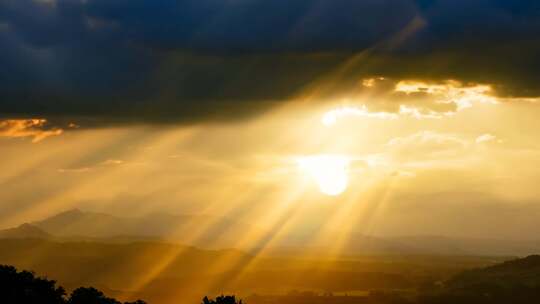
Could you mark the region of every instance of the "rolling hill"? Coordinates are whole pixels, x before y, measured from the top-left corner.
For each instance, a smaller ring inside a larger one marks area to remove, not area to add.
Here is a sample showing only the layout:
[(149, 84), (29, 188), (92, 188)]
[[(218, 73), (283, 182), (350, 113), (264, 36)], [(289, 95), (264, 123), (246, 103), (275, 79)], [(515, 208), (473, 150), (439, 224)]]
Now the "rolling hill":
[[(266, 254), (286, 256), (308, 254), (323, 255), (335, 248), (335, 238), (330, 238), (314, 244), (312, 240), (317, 240), (317, 230), (310, 234), (298, 235), (291, 228), (291, 232), (272, 242), (269, 248), (264, 240), (272, 239), (271, 231), (266, 231), (252, 224), (223, 217), (196, 215), (174, 215), (162, 213), (155, 213), (140, 217), (125, 217), (73, 209), (39, 221), (0, 231), (0, 238), (38, 238), (71, 241), (90, 241), (112, 243), (125, 243), (143, 241), (164, 241), (210, 249), (236, 248), (257, 254), (264, 247)], [(339, 245), (341, 255), (371, 255), (375, 254), (408, 255), (515, 256), (525, 256), (540, 252), (540, 241), (486, 239), (433, 236), (377, 237), (353, 233)], [(337, 230), (334, 235), (340, 235)]]
[(540, 303), (540, 255), (533, 255), (524, 258), (512, 260), (486, 267), (474, 269), (466, 270), (456, 275), (445, 283), (441, 288), (435, 288), (426, 290), (419, 300), (418, 304), (452, 304), (456, 303), (465, 304), (496, 304), (517, 303), (521, 304)]

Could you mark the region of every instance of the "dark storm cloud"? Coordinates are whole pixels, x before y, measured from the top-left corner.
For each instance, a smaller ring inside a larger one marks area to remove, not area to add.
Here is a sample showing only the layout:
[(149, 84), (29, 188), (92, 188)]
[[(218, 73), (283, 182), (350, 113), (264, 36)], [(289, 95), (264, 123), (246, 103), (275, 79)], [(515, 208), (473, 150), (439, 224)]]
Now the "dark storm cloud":
[(394, 78), (455, 79), (496, 84), (499, 94), (515, 96), (540, 96), (539, 80), (540, 60), (540, 2), (533, 0), (415, 0), (88, 0), (0, 0), (0, 113), (5, 117), (37, 116), (58, 119), (83, 118), (97, 123), (124, 122), (181, 122), (205, 119), (233, 119), (262, 111), (299, 93), (302, 89), (325, 76), (360, 52), (368, 51), (336, 79), (330, 91), (343, 91), (363, 77), (377, 74)]

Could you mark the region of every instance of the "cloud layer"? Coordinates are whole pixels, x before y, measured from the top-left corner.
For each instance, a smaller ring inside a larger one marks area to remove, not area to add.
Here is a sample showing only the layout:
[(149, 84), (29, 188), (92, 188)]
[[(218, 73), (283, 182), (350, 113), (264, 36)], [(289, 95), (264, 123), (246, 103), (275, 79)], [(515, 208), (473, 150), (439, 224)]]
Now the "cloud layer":
[(12, 120), (0, 120), (0, 137), (14, 138), (18, 138), (31, 137), (34, 143), (38, 142), (46, 138), (51, 136), (55, 136), (59, 135), (63, 133), (63, 129), (57, 128), (52, 127), (47, 125), (47, 121), (44, 119), (14, 119)]
[(254, 1), (190, 0), (173, 1), (131, 0), (110, 1), (104, 0), (1, 0), (0, 5), (0, 89), (2, 101), (0, 112), (4, 117), (44, 117), (58, 120), (83, 119), (96, 124), (120, 122), (189, 122), (207, 119), (235, 119), (254, 114), (299, 95), (313, 85), (326, 85), (320, 99), (343, 95), (357, 88), (359, 80), (375, 76), (389, 77), (397, 81), (410, 79), (436, 81), (451, 79), (467, 82), (491, 84), (498, 96), (539, 97), (540, 39), (540, 2), (532, 0), (386, 0), (339, 0), (331, 1), (293, 0)]

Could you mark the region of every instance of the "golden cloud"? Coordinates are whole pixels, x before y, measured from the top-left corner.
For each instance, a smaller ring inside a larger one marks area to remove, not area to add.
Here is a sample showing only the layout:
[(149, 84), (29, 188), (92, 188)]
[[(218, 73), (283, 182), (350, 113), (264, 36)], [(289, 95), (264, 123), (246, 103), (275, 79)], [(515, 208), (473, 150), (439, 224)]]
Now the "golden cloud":
[(9, 119), (0, 121), (0, 137), (16, 138), (33, 137), (32, 142), (35, 143), (40, 141), (48, 137), (53, 136), (57, 136), (63, 133), (63, 129), (57, 128), (47, 128), (47, 119)]
[[(356, 117), (364, 117), (386, 119), (395, 119), (401, 117), (410, 117), (418, 119), (439, 119), (453, 115), (458, 112), (478, 104), (490, 104), (495, 105), (502, 102), (515, 101), (511, 98), (502, 98), (498, 96), (492, 85), (480, 83), (465, 83), (455, 80), (433, 81), (411, 80), (399, 80), (383, 77), (363, 78), (357, 87), (340, 96), (343, 105), (327, 112), (323, 118), (323, 124), (330, 125), (336, 123), (338, 119), (349, 116)], [(514, 99), (521, 102), (522, 99)]]

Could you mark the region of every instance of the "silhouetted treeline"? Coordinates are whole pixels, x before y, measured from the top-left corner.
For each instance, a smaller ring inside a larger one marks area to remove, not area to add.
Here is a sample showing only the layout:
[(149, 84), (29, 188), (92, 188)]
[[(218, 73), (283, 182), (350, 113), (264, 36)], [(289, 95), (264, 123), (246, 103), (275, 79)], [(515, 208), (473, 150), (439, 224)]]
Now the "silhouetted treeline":
[[(34, 273), (27, 271), (17, 271), (16, 267), (0, 265), (0, 303), (5, 304), (102, 304), (122, 304), (121, 302), (113, 298), (106, 297), (102, 292), (94, 288), (81, 287), (76, 289), (68, 296), (64, 288), (56, 285), (56, 281), (36, 276)], [(138, 300), (134, 302), (126, 302), (123, 304), (145, 304), (144, 301)]]
[(214, 299), (209, 299), (208, 297), (204, 297), (202, 301), (202, 304), (242, 304), (242, 300), (237, 301), (236, 297), (233, 295), (229, 296), (229, 295), (226, 296), (223, 295), (219, 296)]

